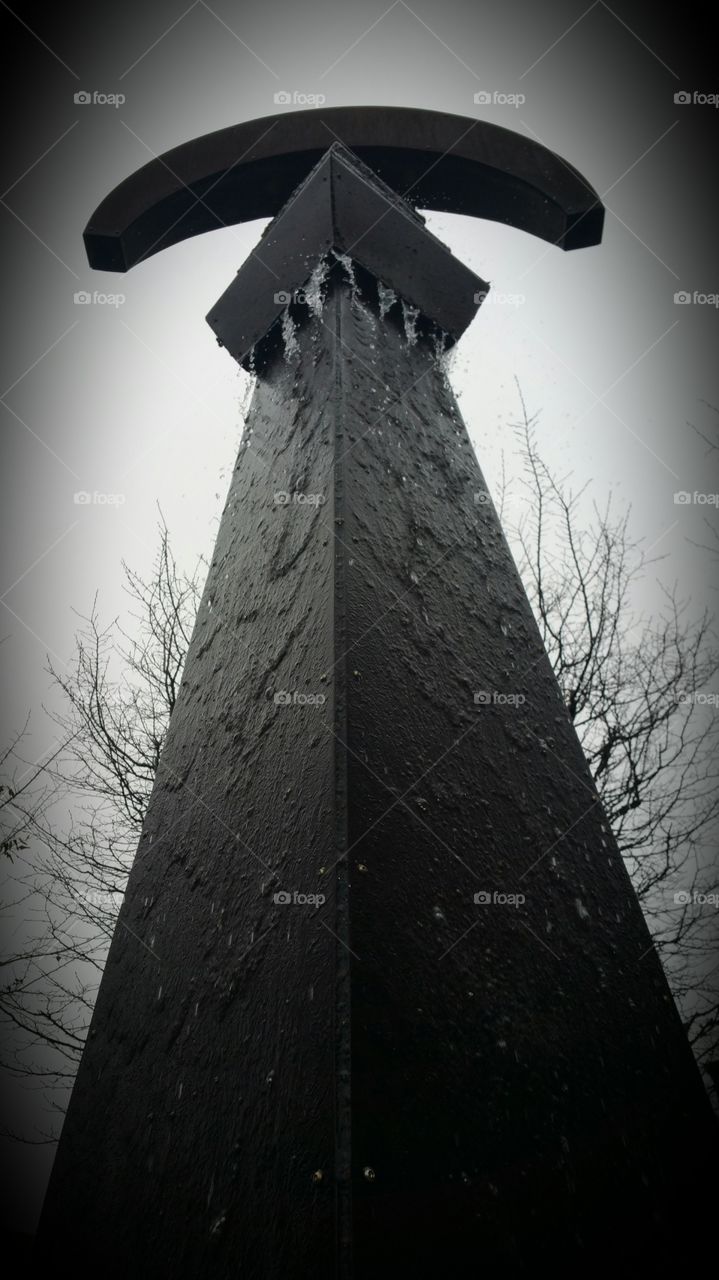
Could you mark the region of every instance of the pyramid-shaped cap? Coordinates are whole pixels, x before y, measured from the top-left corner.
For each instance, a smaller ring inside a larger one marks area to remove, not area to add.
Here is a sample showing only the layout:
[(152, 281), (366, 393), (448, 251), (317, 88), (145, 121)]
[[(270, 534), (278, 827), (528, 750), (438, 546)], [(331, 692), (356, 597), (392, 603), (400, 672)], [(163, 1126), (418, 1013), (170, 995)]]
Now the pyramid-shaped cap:
[(334, 142), (266, 229), (258, 248), (249, 256), (234, 280), (206, 317), (219, 342), (241, 363), (247, 367), (256, 346), (276, 324), (298, 290), (307, 283), (316, 265), (332, 251), (346, 255), (412, 306), (446, 335), (449, 344), (456, 342), (473, 318), (489, 286), (455, 258), (447, 247), (428, 231), (420, 214), (348, 149)]

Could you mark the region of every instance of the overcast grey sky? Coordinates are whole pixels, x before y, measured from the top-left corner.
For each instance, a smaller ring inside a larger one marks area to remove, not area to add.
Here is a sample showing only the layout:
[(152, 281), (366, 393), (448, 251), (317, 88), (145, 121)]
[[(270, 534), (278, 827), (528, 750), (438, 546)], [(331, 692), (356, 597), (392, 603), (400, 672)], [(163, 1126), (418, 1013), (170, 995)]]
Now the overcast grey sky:
[[(548, 457), (576, 474), (578, 484), (591, 477), (600, 501), (610, 487), (635, 507), (635, 529), (672, 558), (682, 580), (704, 572), (688, 554), (685, 536), (698, 536), (707, 507), (675, 508), (673, 492), (707, 488), (705, 445), (686, 428), (687, 418), (711, 434), (716, 420), (700, 400), (718, 402), (710, 356), (717, 312), (708, 305), (675, 306), (674, 291), (715, 288), (698, 250), (711, 213), (702, 201), (701, 130), (709, 106), (674, 104), (674, 91), (687, 87), (665, 38), (624, 10), (617, 17), (604, 5), (509, 5), (373, 6), (326, 5), (208, 6), (200, 1), (186, 10), (165, 4), (121, 24), (115, 7), (94, 32), (36, 49), (46, 88), (8, 181), (2, 220), (12, 268), (11, 310), (28, 318), (8, 333), (3, 377), (6, 472), (3, 661), (11, 670), (14, 719), (39, 698), (46, 649), (63, 659), (71, 652), (75, 607), (85, 608), (97, 586), (109, 614), (119, 607), (120, 558), (147, 566), (154, 546), (155, 503), (160, 502), (182, 559), (209, 549), (238, 440), (238, 396), (243, 378), (210, 333), (203, 317), (259, 237), (261, 223), (232, 228), (177, 245), (122, 276), (89, 271), (80, 234), (90, 212), (111, 187), (154, 155), (203, 132), (274, 111), (277, 90), (325, 95), (327, 105), (379, 102), (423, 106), (489, 119), (538, 138), (580, 168), (605, 198), (609, 209), (603, 246), (567, 254), (516, 230), (457, 216), (432, 214), (428, 222), (462, 260), (491, 281), (497, 294), (524, 295), (522, 306), (486, 304), (463, 339), (454, 364), (453, 383), (491, 487), (517, 404), (512, 381), (518, 376), (531, 409), (542, 409), (542, 441)], [(123, 293), (122, 306), (74, 304), (77, 290)], [(475, 106), (478, 89), (526, 96), (522, 105)], [(122, 106), (74, 104), (77, 91), (125, 94)], [(122, 495), (122, 505), (74, 505), (77, 490)]]
[[(496, 294), (524, 295), (522, 305), (486, 304), (462, 340), (452, 380), (491, 487), (517, 404), (512, 381), (518, 376), (531, 409), (542, 409), (542, 447), (580, 482), (592, 477), (600, 500), (610, 487), (634, 506), (636, 531), (674, 558), (679, 576), (696, 578), (684, 535), (697, 536), (706, 507), (676, 508), (673, 492), (707, 488), (705, 446), (686, 429), (687, 418), (712, 433), (715, 418), (699, 401), (718, 402), (709, 355), (716, 330), (716, 308), (674, 305), (674, 291), (715, 288), (696, 253), (703, 229), (700, 117), (712, 107), (675, 105), (674, 92), (687, 87), (671, 60), (675, 51), (643, 24), (633, 33), (603, 4), (548, 9), (521, 4), (412, 8), (400, 0), (390, 6), (267, 6), (247, 11), (235, 5), (154, 8), (120, 29), (112, 12), (90, 51), (68, 38), (55, 57), (39, 48), (55, 85), (47, 109), (38, 111), (22, 158), (16, 165), (3, 217), (18, 311), (32, 321), (12, 327), (5, 356), (6, 542), (3, 661), (12, 669), (16, 716), (39, 697), (46, 649), (64, 659), (71, 650), (75, 607), (84, 608), (97, 587), (110, 614), (119, 606), (120, 557), (147, 566), (154, 546), (155, 503), (161, 503), (181, 558), (209, 550), (237, 444), (242, 374), (216, 345), (203, 317), (258, 238), (262, 223), (218, 231), (167, 250), (123, 276), (91, 272), (86, 265), (80, 233), (93, 207), (117, 182), (157, 153), (208, 130), (274, 112), (276, 91), (325, 95), (327, 105), (380, 102), (423, 106), (486, 118), (538, 138), (580, 168), (605, 198), (609, 209), (603, 246), (568, 254), (513, 229), (456, 216), (431, 214), (428, 222), (462, 260), (492, 282)], [(473, 100), (478, 89), (525, 95), (525, 104), (479, 108)], [(125, 94), (123, 106), (74, 104), (77, 91)], [(73, 303), (77, 290), (124, 294), (122, 306)], [(123, 495), (119, 505), (74, 505), (77, 490)]]
[[(719, 492), (713, 454), (687, 422), (718, 443), (716, 347), (717, 308), (706, 303), (675, 304), (676, 291), (719, 292), (711, 179), (716, 143), (716, 109), (702, 102), (675, 103), (675, 93), (719, 90), (693, 69), (683, 39), (643, 4), (462, 0), (412, 2), (238, 4), (229, 0), (151, 5), (76, 6), (74, 21), (27, 5), (3, 6), (3, 28), (16, 50), (20, 94), (3, 182), (4, 295), (9, 319), (2, 358), (3, 550), (0, 633), (6, 736), (33, 709), (33, 750), (38, 756), (50, 740), (40, 708), (47, 691), (46, 652), (61, 664), (72, 656), (77, 609), (86, 611), (97, 588), (107, 618), (122, 608), (121, 559), (147, 570), (153, 555), (159, 502), (181, 564), (210, 552), (240, 436), (240, 410), (247, 379), (215, 341), (203, 318), (261, 235), (262, 222), (214, 232), (168, 249), (122, 276), (90, 272), (80, 236), (91, 211), (111, 188), (154, 155), (210, 130), (274, 113), (276, 92), (323, 95), (327, 106), (364, 103), (425, 107), (493, 121), (539, 140), (578, 167), (604, 198), (608, 209), (603, 245), (567, 254), (516, 230), (459, 216), (430, 214), (427, 225), (501, 295), (521, 296), (519, 305), (488, 301), (460, 342), (451, 377), (490, 489), (497, 492), (502, 448), (512, 451), (509, 425), (519, 411), (513, 379), (518, 377), (530, 410), (541, 410), (540, 441), (547, 460), (602, 503), (610, 491), (633, 508), (632, 531), (667, 557), (662, 570), (702, 603), (710, 589), (710, 562), (687, 539), (706, 540), (705, 516), (717, 526), (717, 506), (674, 503), (675, 491)], [(121, 305), (75, 303), (76, 291), (124, 295)], [(78, 92), (125, 95), (122, 105), (74, 102)], [(478, 91), (525, 97), (520, 105), (474, 103)], [(77, 505), (76, 491), (120, 495), (120, 501)], [(650, 610), (660, 605), (660, 589), (649, 581), (642, 602)]]

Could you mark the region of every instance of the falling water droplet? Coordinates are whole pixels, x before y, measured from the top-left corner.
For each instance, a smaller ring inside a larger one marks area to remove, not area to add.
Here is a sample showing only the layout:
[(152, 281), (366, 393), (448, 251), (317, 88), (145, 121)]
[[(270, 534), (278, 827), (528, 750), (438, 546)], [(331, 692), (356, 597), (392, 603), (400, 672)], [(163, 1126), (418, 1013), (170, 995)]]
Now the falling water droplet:
[(379, 309), (380, 319), (383, 319), (390, 309), (397, 301), (397, 296), (393, 289), (386, 286), (379, 280), (378, 285)]
[(345, 271), (348, 282), (351, 288), (351, 297), (354, 302), (357, 298), (357, 284), (354, 272), (354, 265), (350, 256), (333, 250), (333, 254), (336, 260), (341, 263)]
[(409, 347), (415, 346), (417, 342), (417, 321), (419, 314), (419, 310), (402, 300), (402, 312), (406, 339)]
[(435, 360), (441, 363), (446, 359), (448, 353), (446, 351), (447, 335), (441, 330), (435, 332), (433, 339), (434, 354)]
[(320, 317), (323, 310), (324, 300), (323, 289), (329, 270), (329, 265), (326, 258), (322, 258), (313, 270), (308, 283), (304, 291), (305, 300), (314, 316)]
[(282, 315), (281, 323), (285, 357), (287, 363), (299, 355), (299, 345), (296, 334), (297, 333), (296, 326), (288, 310), (286, 308)]

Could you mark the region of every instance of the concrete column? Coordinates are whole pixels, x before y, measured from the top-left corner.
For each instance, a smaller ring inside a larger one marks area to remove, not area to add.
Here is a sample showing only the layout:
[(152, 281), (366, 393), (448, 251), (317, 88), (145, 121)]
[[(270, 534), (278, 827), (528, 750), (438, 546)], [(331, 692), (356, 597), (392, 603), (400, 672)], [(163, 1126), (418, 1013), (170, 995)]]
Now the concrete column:
[(187, 1280), (403, 1280), (408, 1277), (553, 1274), (651, 1276), (698, 1258), (715, 1146), (713, 1118), (643, 918), (604, 816), (440, 359), (438, 336), (360, 266), (338, 261), (324, 244), (329, 264), (321, 304), (294, 303), (262, 347), (258, 382), (167, 740), (60, 1146), (42, 1226), (45, 1257), (71, 1254), (75, 1274)]

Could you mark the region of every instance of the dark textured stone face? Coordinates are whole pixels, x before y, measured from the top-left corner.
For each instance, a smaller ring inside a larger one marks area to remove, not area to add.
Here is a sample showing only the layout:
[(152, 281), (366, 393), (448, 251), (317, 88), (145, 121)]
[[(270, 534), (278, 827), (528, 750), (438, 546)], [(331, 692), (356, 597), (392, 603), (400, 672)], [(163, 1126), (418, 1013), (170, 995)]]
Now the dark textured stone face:
[(376, 295), (363, 298), (337, 262), (320, 315), (309, 312), (267, 364), (256, 389), (165, 748), (62, 1140), (42, 1226), (46, 1254), (72, 1248), (75, 1274), (222, 1280), (402, 1280), (404, 1276), (535, 1275), (538, 1265), (564, 1275), (660, 1275), (666, 1262), (690, 1264), (692, 1241), (674, 1225), (697, 1213), (713, 1148), (709, 1107), (630, 884), (603, 816), (460, 415), (429, 337), (412, 341), (398, 301), (380, 318)]

